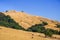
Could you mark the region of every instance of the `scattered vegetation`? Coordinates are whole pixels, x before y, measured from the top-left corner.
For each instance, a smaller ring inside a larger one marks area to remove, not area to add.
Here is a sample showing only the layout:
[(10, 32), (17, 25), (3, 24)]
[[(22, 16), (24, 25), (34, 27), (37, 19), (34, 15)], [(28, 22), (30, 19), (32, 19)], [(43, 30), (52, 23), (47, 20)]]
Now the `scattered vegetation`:
[(5, 11), (8, 12), (8, 10)]
[(0, 26), (3, 26), (16, 29), (23, 29), (23, 30), (25, 29), (21, 27), (23, 26), (21, 26), (17, 23), (8, 15), (7, 16), (5, 15), (1, 12), (0, 13)]
[(56, 30), (50, 29), (45, 29), (45, 27), (44, 26), (49, 24), (46, 22), (42, 22), (42, 24), (38, 24), (34, 25), (27, 29), (27, 31), (37, 32), (40, 33), (44, 33), (45, 35), (45, 37), (52, 37), (53, 34), (57, 34), (60, 35), (60, 32)]
[[(51, 29), (45, 29), (45, 27), (44, 26), (49, 24), (46, 22), (42, 22), (41, 24), (37, 24), (32, 26), (25, 31), (37, 32), (40, 33), (44, 33), (45, 35), (45, 37), (52, 37), (53, 34), (59, 34), (60, 36), (60, 31), (55, 30)], [(22, 26), (21, 26), (17, 23), (8, 15), (7, 16), (5, 15), (1, 12), (0, 13), (0, 26), (3, 26), (11, 28), (24, 30), (26, 29), (22, 28)], [(57, 23), (57, 27), (60, 28), (60, 25), (58, 24)], [(23, 12), (23, 11), (22, 10), (22, 12)]]
[(60, 28), (60, 24), (56, 24), (57, 28)]
[(47, 36), (52, 37), (53, 33), (54, 34), (60, 35), (60, 32), (59, 31), (47, 28), (48, 29), (45, 29), (44, 33), (46, 38)]
[(20, 12), (25, 12), (23, 10)]
[(44, 26), (49, 24), (46, 22), (42, 22), (43, 26)]
[(28, 31), (37, 32), (38, 32), (41, 33), (39, 32), (43, 33), (45, 29), (42, 25), (43, 24), (38, 24), (37, 26), (37, 24), (33, 26), (28, 29)]
[(50, 29), (47, 29), (44, 31), (45, 37), (52, 37), (53, 33)]

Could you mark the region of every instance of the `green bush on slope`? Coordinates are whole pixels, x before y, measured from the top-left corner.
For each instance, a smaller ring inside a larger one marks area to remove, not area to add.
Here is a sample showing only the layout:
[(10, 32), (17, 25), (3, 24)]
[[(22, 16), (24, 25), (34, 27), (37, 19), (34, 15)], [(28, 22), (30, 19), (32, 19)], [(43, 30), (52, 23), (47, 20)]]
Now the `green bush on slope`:
[(53, 33), (50, 29), (47, 29), (44, 31), (45, 37), (52, 37)]
[[(44, 26), (49, 24), (46, 22), (41, 22), (43, 23), (34, 25), (27, 29), (27, 31), (37, 32), (40, 33), (44, 33), (46, 38), (47, 36), (50, 37), (54, 34), (59, 34), (60, 36), (60, 30), (59, 32), (56, 30), (49, 29), (45, 29), (45, 27)], [(0, 13), (0, 26), (3, 26), (11, 28), (24, 30), (26, 29), (22, 28), (22, 26), (21, 26), (17, 23), (8, 15), (7, 16), (5, 15), (1, 12)], [(56, 26), (60, 27), (60, 25), (58, 25)]]
[(56, 24), (57, 28), (60, 28), (60, 24)]
[(46, 22), (43, 23), (42, 21), (42, 24), (38, 24), (34, 25), (27, 29), (29, 31), (41, 33), (44, 33), (45, 35), (45, 37), (50, 37), (54, 34), (56, 34), (60, 35), (59, 32), (60, 34), (60, 32), (56, 31), (58, 30), (49, 29), (45, 29), (45, 27), (44, 26), (49, 24)]
[(23, 26), (21, 26), (17, 23), (8, 15), (7, 16), (5, 15), (1, 12), (0, 13), (0, 26), (11, 27), (9, 28), (19, 29), (23, 29), (23, 30), (25, 29), (21, 27)]

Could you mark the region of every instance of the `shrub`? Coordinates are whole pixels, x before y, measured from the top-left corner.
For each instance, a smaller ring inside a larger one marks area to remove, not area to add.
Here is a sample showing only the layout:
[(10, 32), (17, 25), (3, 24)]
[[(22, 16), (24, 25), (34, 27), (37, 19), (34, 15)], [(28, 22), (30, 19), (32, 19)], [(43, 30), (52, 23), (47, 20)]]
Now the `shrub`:
[(45, 29), (41, 24), (38, 24), (34, 25), (27, 29), (29, 31), (36, 32), (43, 33)]
[(45, 37), (52, 37), (53, 33), (50, 29), (47, 29), (44, 31)]
[(60, 28), (60, 24), (56, 24), (57, 28)]
[(42, 22), (42, 23), (44, 26), (49, 24), (46, 22)]
[(58, 33), (60, 36), (60, 31)]
[(25, 12), (23, 10), (20, 12)]

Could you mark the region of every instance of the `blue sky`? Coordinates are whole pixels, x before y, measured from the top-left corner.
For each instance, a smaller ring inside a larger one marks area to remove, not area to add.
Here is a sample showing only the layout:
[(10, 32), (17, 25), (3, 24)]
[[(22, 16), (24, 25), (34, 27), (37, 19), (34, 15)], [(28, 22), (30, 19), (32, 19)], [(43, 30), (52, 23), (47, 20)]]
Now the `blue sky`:
[(29, 14), (36, 15), (37, 16), (41, 16), (55, 20), (60, 21), (60, 0), (0, 0), (0, 11), (2, 12), (6, 10), (13, 10), (22, 11), (22, 10), (28, 13)]

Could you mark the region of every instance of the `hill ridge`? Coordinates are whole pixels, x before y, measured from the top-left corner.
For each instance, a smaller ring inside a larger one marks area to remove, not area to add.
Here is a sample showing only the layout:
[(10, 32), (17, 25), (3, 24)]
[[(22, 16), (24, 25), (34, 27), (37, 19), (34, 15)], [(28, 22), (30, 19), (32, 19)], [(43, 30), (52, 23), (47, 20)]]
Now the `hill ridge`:
[[(49, 28), (50, 27), (50, 28), (53, 28), (54, 30), (55, 26), (56, 26), (56, 24), (58, 24), (59, 23), (60, 24), (60, 23), (52, 20), (49, 20), (50, 19), (44, 18), (44, 17), (40, 17), (40, 16), (33, 16), (33, 15), (26, 14), (25, 12), (18, 12), (14, 10), (13, 11), (7, 11), (7, 12), (4, 12), (5, 15), (9, 15), (11, 18), (13, 18), (16, 22), (19, 23), (19, 25), (20, 25), (26, 29), (27, 29), (32, 26), (32, 25), (39, 24), (39, 23), (42, 23), (44, 21), (47, 22), (49, 24), (46, 26), (46, 28)], [(48, 27), (48, 26), (50, 26)]]

